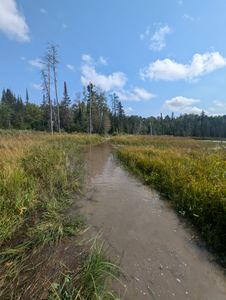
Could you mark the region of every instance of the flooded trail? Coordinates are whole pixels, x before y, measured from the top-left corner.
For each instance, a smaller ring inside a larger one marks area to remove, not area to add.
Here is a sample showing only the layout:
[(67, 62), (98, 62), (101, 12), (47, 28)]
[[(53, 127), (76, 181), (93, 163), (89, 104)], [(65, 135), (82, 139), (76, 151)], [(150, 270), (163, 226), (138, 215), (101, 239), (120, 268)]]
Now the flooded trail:
[[(217, 300), (226, 300), (226, 278), (219, 266), (215, 264), (211, 255), (204, 249), (198, 247), (192, 236), (192, 230), (182, 223), (167, 201), (162, 200), (158, 192), (144, 185), (136, 178), (131, 175), (121, 166), (115, 160), (111, 152), (111, 146), (106, 144), (98, 146), (91, 146), (87, 153), (86, 159), (88, 174), (87, 182), (88, 196), (81, 209), (93, 231), (103, 233), (103, 238), (108, 245), (113, 259), (118, 258), (121, 268), (126, 274), (127, 279), (121, 278), (127, 289), (124, 299), (132, 300), (149, 299), (165, 299)], [(117, 285), (116, 289), (121, 290)]]

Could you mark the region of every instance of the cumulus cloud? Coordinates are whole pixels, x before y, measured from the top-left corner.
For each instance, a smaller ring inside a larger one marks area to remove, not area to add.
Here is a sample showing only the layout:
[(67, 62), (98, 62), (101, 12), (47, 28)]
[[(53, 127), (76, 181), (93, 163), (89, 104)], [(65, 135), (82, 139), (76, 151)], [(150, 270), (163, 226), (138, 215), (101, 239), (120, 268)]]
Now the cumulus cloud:
[(43, 68), (43, 63), (41, 59), (40, 58), (36, 58), (36, 59), (29, 60), (28, 62), (31, 66), (41, 69)]
[(107, 75), (100, 73), (98, 73), (94, 65), (94, 61), (90, 55), (86, 54), (82, 55), (83, 64), (81, 68), (81, 81), (83, 85), (87, 85), (91, 82), (96, 86), (104, 91), (108, 92), (115, 89), (119, 89), (124, 87), (127, 81), (127, 79), (126, 75), (122, 72), (115, 72), (111, 74)]
[(86, 54), (82, 54), (82, 60), (83, 62), (81, 68), (81, 83), (86, 86), (91, 82), (97, 87), (106, 92), (113, 92), (117, 94), (122, 101), (137, 101), (135, 102), (144, 101), (148, 101), (152, 99), (155, 95), (148, 91), (142, 88), (137, 87), (128, 89), (127, 90), (126, 85), (128, 80), (126, 75), (122, 72), (114, 72), (106, 75), (97, 71), (97, 68), (99, 64), (105, 65), (105, 58), (104, 61), (102, 56), (96, 61), (91, 57), (93, 56)]
[(167, 110), (177, 113), (181, 113), (182, 114), (186, 113), (190, 114), (191, 113), (195, 114), (199, 114), (204, 110), (207, 115), (226, 115), (226, 101), (218, 100), (213, 100), (211, 104), (206, 107), (206, 109), (200, 108), (198, 104), (198, 103), (202, 102), (199, 99), (183, 97), (184, 96), (179, 96), (172, 98), (169, 100), (165, 101), (164, 106)]
[(170, 108), (180, 108), (184, 106), (190, 106), (194, 104), (195, 103), (200, 102), (200, 100), (198, 99), (191, 98), (187, 98), (182, 96), (178, 96), (176, 97), (175, 97), (171, 99), (166, 101), (166, 106)]
[(70, 64), (66, 64), (66, 66), (70, 71), (74, 71), (75, 69), (74, 65)]
[(19, 11), (15, 0), (1, 0), (0, 15), (0, 30), (10, 38), (18, 40), (18, 41), (27, 42), (30, 40), (29, 33), (29, 28), (26, 22), (24, 15)]
[(200, 114), (202, 111), (202, 109), (196, 106), (195, 105), (195, 104), (200, 102), (200, 100), (199, 99), (183, 97), (184, 96), (176, 96), (178, 97), (174, 97), (166, 101), (165, 102), (165, 108), (169, 110), (174, 112), (185, 113), (189, 113)]
[(141, 79), (160, 80), (166, 80), (170, 81), (177, 80), (188, 80), (195, 79), (199, 77), (209, 73), (226, 66), (226, 59), (218, 52), (207, 52), (203, 54), (196, 54), (193, 56), (191, 64), (184, 64), (178, 63), (170, 59), (158, 60), (152, 63), (144, 69), (140, 71)]
[(170, 34), (172, 32), (171, 28), (168, 25), (160, 27), (158, 30), (157, 29), (151, 39), (150, 44), (150, 49), (154, 51), (159, 51), (166, 47), (166, 36)]
[(119, 96), (120, 100), (127, 101), (133, 101), (137, 102), (144, 101), (148, 101), (154, 98), (155, 96), (155, 95), (148, 91), (142, 88), (141, 88), (135, 87), (137, 88), (132, 89), (132, 91), (124, 90), (124, 89), (117, 91), (117, 95)]

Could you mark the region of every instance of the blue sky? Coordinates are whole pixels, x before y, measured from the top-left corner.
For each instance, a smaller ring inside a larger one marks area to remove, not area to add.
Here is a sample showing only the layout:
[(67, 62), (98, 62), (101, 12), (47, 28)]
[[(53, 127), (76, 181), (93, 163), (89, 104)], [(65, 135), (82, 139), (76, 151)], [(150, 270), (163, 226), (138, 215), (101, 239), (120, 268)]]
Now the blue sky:
[(82, 84), (86, 84), (91, 81), (107, 93), (117, 92), (127, 113), (145, 116), (174, 113), (200, 113), (202, 109), (208, 114), (226, 114), (226, 36), (225, 32), (226, 24), (226, 0), (220, 0), (151, 0), (68, 0), (64, 1), (56, 0), (0, 0), (0, 89), (9, 87), (18, 95), (25, 97), (25, 91), (27, 87), (32, 102), (40, 103), (42, 98), (40, 68), (40, 59), (44, 54), (47, 43), (51, 41), (59, 45), (59, 57), (60, 63), (58, 67), (59, 95), (62, 95), (63, 81), (66, 80), (71, 100), (75, 99), (77, 93), (82, 91)]

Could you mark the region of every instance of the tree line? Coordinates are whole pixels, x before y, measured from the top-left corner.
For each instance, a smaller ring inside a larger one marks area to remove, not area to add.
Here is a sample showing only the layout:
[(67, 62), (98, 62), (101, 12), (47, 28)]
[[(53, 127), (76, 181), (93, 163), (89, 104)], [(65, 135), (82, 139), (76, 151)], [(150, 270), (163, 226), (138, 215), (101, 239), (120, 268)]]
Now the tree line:
[(123, 122), (125, 115), (122, 105), (115, 94), (111, 96), (114, 107), (112, 112), (108, 105), (108, 97), (91, 83), (83, 90), (82, 97), (79, 94), (73, 102), (69, 97), (66, 82), (64, 82), (63, 94), (58, 103), (56, 102), (50, 105), (48, 97), (43, 96), (43, 100), (40, 105), (33, 103), (30, 100), (27, 89), (25, 100), (20, 97), (16, 97), (10, 89), (3, 89), (0, 101), (0, 128), (5, 129), (11, 129), (48, 131), (52, 132), (56, 131), (73, 132), (83, 132), (105, 134), (112, 132), (123, 133)]
[(41, 105), (32, 103), (29, 98), (28, 90), (26, 91), (25, 100), (20, 97), (16, 97), (10, 89), (3, 89), (0, 104), (0, 128), (5, 129), (11, 129), (49, 131), (59, 131), (59, 123), (61, 131), (69, 132), (82, 132), (104, 134), (116, 134), (120, 133), (135, 134), (166, 135), (184, 136), (205, 137), (217, 137), (226, 138), (226, 115), (222, 116), (208, 116), (203, 111), (200, 115), (192, 114), (185, 114), (175, 117), (173, 113), (171, 116), (161, 116), (144, 118), (136, 115), (128, 116), (125, 113), (121, 102), (117, 94), (107, 95), (96, 87), (91, 82), (83, 91), (82, 96), (79, 96), (72, 102), (68, 94), (66, 81), (64, 84), (64, 92), (58, 103), (52, 103), (52, 127), (50, 121), (50, 106), (48, 100), (44, 96)]
[(57, 67), (59, 62), (58, 57), (58, 47), (54, 44), (48, 44), (46, 52), (42, 60), (43, 67), (41, 71), (43, 94), (43, 99), (40, 105), (34, 104), (29, 97), (28, 91), (26, 89), (25, 100), (20, 97), (15, 96), (13, 92), (9, 89), (3, 89), (0, 101), (0, 128), (5, 129), (24, 129), (54, 132), (83, 132), (103, 134), (117, 134), (121, 133), (134, 134), (167, 135), (183, 136), (206, 137), (217, 137), (226, 138), (226, 115), (222, 116), (207, 116), (203, 111), (200, 115), (194, 114), (185, 114), (175, 117), (173, 113), (171, 115), (145, 118), (136, 115), (128, 116), (126, 115), (119, 97), (115, 94), (109, 95), (100, 90), (91, 83), (86, 87), (84, 87), (82, 95), (78, 95), (72, 102), (68, 94), (67, 83), (64, 82), (62, 97), (58, 95)]

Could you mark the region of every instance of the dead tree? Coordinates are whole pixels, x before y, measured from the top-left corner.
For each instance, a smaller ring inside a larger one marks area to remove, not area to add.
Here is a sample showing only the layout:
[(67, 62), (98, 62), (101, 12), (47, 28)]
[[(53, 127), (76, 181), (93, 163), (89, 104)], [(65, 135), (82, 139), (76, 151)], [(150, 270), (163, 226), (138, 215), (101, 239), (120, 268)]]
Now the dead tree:
[(50, 121), (49, 119), (50, 125), (50, 131), (53, 136), (53, 113), (52, 104), (50, 88), (51, 84), (50, 79), (50, 65), (51, 64), (47, 63), (47, 75), (45, 70), (42, 70), (41, 73), (43, 80), (43, 89), (46, 95), (48, 100), (49, 107)]
[(51, 68), (53, 72), (54, 87), (55, 93), (55, 98), (57, 109), (57, 118), (58, 132), (61, 132), (60, 117), (60, 112), (58, 95), (57, 80), (57, 65), (59, 62), (57, 58), (58, 54), (57, 51), (57, 47), (56, 45), (51, 43), (48, 47), (48, 58)]

